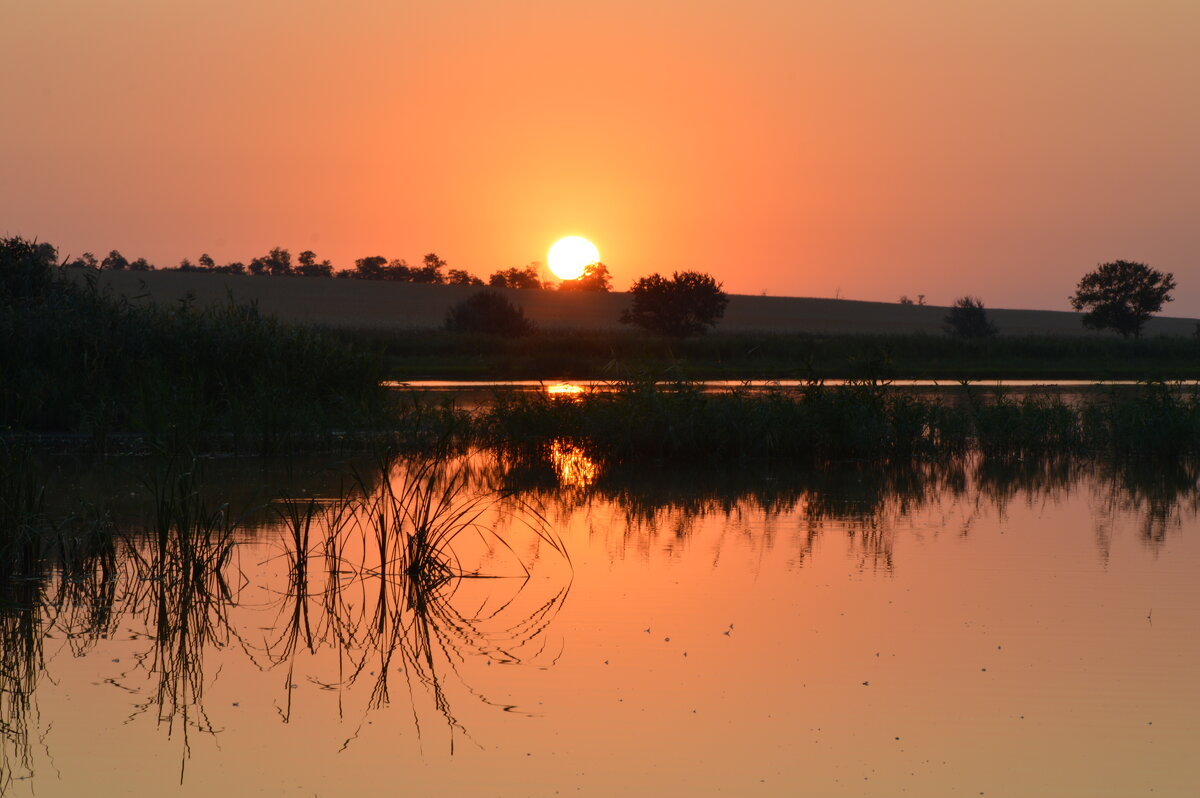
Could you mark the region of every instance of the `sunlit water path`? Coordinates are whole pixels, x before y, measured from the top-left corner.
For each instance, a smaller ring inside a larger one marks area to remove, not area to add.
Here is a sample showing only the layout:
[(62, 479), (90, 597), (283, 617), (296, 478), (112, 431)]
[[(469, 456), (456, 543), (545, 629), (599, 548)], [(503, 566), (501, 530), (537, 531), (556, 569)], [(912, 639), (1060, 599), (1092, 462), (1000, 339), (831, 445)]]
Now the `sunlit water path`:
[[(401, 547), (380, 549), (373, 529), (412, 496), (412, 470), (393, 470), (390, 493), (372, 483), (358, 511), (342, 509), (327, 477), (299, 489), (319, 498), (304, 543), (273, 510), (247, 517), (225, 559), (187, 572), (149, 536), (121, 548), (106, 570), (8, 590), (3, 608), (3, 742), (10, 795), (776, 795), (920, 795), (1185, 796), (1200, 792), (1199, 733), (1200, 526), (1193, 472), (1140, 475), (1094, 468), (957, 467), (764, 475), (707, 473), (607, 479), (578, 450), (558, 449), (557, 477), (498, 500), (485, 492), (490, 467), (477, 461), (454, 507), (469, 507), (474, 528), (454, 542), (456, 570), (484, 579), (404, 575)], [(295, 551), (309, 551), (299, 577)]]

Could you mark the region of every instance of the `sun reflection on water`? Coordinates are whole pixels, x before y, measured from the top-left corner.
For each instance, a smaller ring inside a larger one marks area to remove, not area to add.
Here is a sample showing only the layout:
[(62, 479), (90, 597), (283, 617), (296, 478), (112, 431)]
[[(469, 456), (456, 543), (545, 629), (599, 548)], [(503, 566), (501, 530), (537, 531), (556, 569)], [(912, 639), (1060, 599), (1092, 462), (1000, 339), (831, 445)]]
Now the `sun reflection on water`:
[(570, 383), (555, 383), (545, 386), (546, 393), (552, 396), (565, 397), (574, 397), (584, 393), (584, 388), (578, 384)]
[(598, 475), (598, 468), (595, 462), (587, 456), (585, 450), (574, 444), (559, 439), (554, 441), (551, 446), (551, 460), (560, 485), (566, 487), (587, 487), (594, 483)]

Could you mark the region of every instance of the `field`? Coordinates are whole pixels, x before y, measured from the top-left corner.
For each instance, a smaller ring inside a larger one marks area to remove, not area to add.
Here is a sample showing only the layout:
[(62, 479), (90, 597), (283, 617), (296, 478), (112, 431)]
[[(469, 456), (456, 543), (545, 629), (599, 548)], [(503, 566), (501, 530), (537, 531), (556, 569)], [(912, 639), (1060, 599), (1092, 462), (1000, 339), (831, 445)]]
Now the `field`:
[[(100, 284), (127, 298), (147, 297), (168, 305), (191, 295), (198, 305), (227, 304), (230, 297), (239, 302), (257, 301), (260, 310), (287, 322), (300, 322), (332, 327), (382, 329), (431, 329), (441, 327), (448, 308), (480, 289), (471, 287), (310, 278), (270, 278), (178, 272), (100, 272)], [(946, 307), (830, 299), (733, 295), (719, 330), (723, 333), (778, 332), (821, 334), (884, 334), (927, 333), (940, 335)], [(629, 300), (626, 293), (605, 294), (509, 289), (500, 289), (544, 330), (620, 330), (618, 316)], [(1106, 338), (1113, 335), (1084, 332), (1077, 313), (1062, 311), (988, 309), (1002, 336), (1057, 335)], [(1196, 329), (1195, 319), (1164, 317), (1150, 320), (1144, 335), (1191, 336)]]

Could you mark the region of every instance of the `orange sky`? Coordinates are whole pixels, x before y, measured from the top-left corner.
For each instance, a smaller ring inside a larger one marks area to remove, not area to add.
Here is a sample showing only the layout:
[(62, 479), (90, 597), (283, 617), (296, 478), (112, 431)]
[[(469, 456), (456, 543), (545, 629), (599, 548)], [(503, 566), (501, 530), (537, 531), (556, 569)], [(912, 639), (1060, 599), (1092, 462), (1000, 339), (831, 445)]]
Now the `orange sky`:
[(833, 1), (773, 0), (438, 2), (282, 0), (41, 0), (4, 4), (0, 29), (0, 233), (49, 239), (70, 255), (114, 249), (166, 266), (207, 251), (219, 261), (248, 259), (274, 246), (315, 250), (341, 268), (374, 253), (416, 261), (429, 250), (479, 274), (540, 259), (556, 237), (580, 233), (597, 243), (621, 290), (643, 273), (687, 268), (711, 271), (732, 292), (887, 300), (923, 292), (935, 304), (972, 292), (994, 307), (1064, 308), (1078, 276), (1101, 260), (1136, 259), (1175, 273), (1180, 285), (1171, 315), (1200, 315), (1196, 210), (1200, 183), (1200, 4), (1192, 0)]

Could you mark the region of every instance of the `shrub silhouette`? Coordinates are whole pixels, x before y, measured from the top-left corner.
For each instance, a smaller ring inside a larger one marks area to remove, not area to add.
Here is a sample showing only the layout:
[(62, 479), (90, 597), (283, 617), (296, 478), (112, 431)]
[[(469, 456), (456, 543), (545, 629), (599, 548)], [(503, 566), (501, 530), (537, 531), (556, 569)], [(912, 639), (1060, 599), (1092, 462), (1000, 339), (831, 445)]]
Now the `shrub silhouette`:
[(976, 297), (966, 296), (957, 299), (949, 313), (944, 318), (944, 330), (948, 334), (963, 338), (984, 338), (996, 334), (997, 329), (987, 316), (982, 300)]
[(708, 327), (715, 326), (724, 312), (730, 298), (721, 290), (721, 285), (709, 274), (689, 272), (675, 272), (669, 280), (656, 273), (639, 279), (631, 289), (632, 306), (621, 313), (620, 322), (634, 324), (648, 331), (680, 338), (704, 333)]
[(451, 307), (446, 316), (445, 327), (449, 331), (481, 333), (511, 337), (526, 335), (534, 331), (535, 327), (525, 316), (522, 308), (510, 302), (497, 291), (484, 290)]
[(1089, 309), (1082, 319), (1083, 326), (1094, 329), (1113, 329), (1125, 337), (1138, 337), (1145, 322), (1166, 303), (1173, 300), (1169, 293), (1177, 287), (1172, 273), (1164, 274), (1142, 263), (1120, 260), (1100, 265), (1081, 279), (1075, 294), (1069, 301), (1076, 311)]

